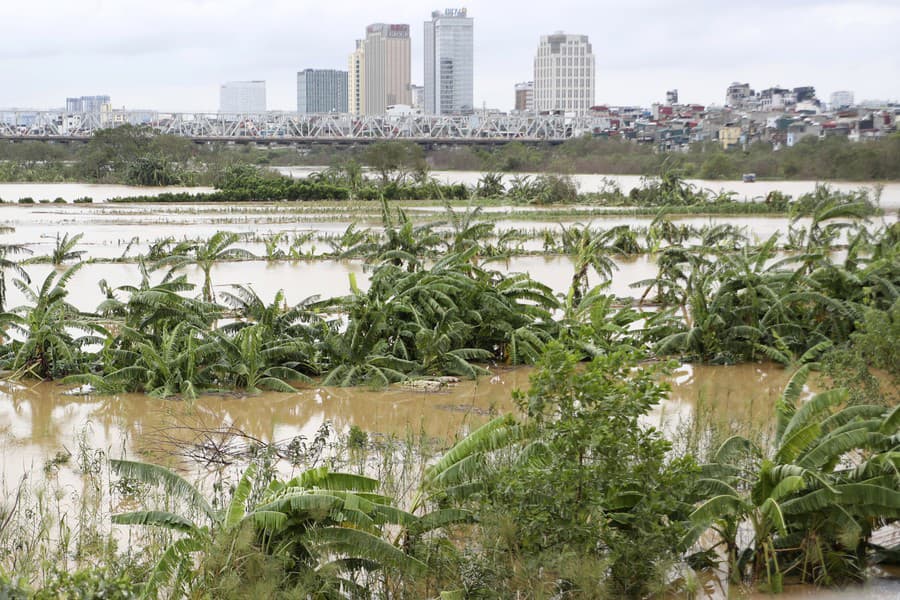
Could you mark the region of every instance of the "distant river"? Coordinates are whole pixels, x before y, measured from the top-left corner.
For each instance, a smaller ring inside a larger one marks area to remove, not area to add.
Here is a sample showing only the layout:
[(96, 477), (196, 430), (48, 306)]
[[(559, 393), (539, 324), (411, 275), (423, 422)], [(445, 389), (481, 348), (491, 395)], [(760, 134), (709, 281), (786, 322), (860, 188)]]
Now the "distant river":
[(208, 187), (181, 187), (177, 186), (157, 187), (145, 187), (121, 185), (78, 183), (0, 183), (0, 199), (8, 203), (16, 203), (20, 198), (30, 197), (37, 203), (43, 200), (52, 201), (59, 197), (63, 198), (66, 202), (71, 202), (76, 199), (86, 197), (92, 198), (94, 202), (105, 202), (114, 197), (155, 196), (167, 192), (173, 193), (184, 192), (197, 193), (214, 191)]
[[(783, 180), (759, 180), (753, 184), (736, 181), (689, 179), (688, 182), (702, 189), (708, 189), (716, 193), (723, 191), (736, 193), (739, 200), (751, 200), (764, 197), (772, 191), (779, 191), (796, 198), (803, 194), (814, 191), (816, 185), (821, 182), (811, 181)], [(635, 175), (578, 174), (573, 176), (579, 187), (579, 191), (585, 193), (602, 191), (610, 186), (617, 186), (627, 195), (631, 189), (641, 187), (643, 177)], [(888, 210), (900, 210), (900, 183), (895, 182), (880, 184), (869, 182), (839, 182), (827, 182), (831, 188), (842, 191), (851, 191), (865, 188), (874, 194), (876, 187), (881, 186), (881, 206)], [(432, 171), (431, 175), (443, 183), (450, 184), (460, 183), (471, 186), (476, 185), (483, 172), (473, 171)], [(297, 178), (303, 178), (314, 172), (323, 170), (327, 167), (277, 167), (277, 172)], [(516, 176), (528, 175), (534, 177), (540, 173), (503, 173), (503, 180), (507, 182)]]
[[(149, 187), (80, 183), (0, 183), (0, 199), (8, 203), (14, 203), (24, 197), (31, 197), (36, 203), (43, 199), (51, 201), (59, 197), (69, 202), (82, 197), (91, 197), (95, 203), (106, 202), (111, 198), (161, 194), (167, 192), (203, 193), (213, 191), (208, 187)], [(708, 189), (714, 192), (734, 192), (739, 200), (763, 199), (771, 191), (780, 191), (795, 198), (814, 190), (817, 182), (776, 180), (751, 183), (691, 179), (687, 181), (702, 189)], [(625, 194), (642, 185), (642, 177), (633, 175), (578, 174), (573, 176), (581, 192), (599, 192), (616, 185)], [(873, 194), (877, 188), (881, 188), (880, 205), (890, 211), (900, 211), (900, 183), (875, 184), (870, 182), (827, 182), (832, 188), (843, 191), (850, 191), (866, 188)], [(443, 183), (460, 183), (474, 187), (482, 175), (479, 171), (432, 171), (431, 175)], [(297, 178), (304, 178), (313, 172), (322, 170), (327, 167), (277, 167), (277, 172)], [(539, 175), (534, 173), (507, 174), (502, 175), (507, 183), (512, 177), (524, 175), (533, 176)]]

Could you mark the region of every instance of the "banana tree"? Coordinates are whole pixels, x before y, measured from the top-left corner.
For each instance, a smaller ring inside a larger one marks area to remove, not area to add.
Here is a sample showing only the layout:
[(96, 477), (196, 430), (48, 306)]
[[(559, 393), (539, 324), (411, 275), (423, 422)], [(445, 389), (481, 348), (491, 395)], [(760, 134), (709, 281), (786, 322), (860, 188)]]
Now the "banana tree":
[[(12, 255), (23, 254), (30, 254), (31, 250), (24, 246), (19, 244), (0, 244), (0, 312), (5, 311), (6, 299), (6, 272), (10, 271), (14, 273), (27, 284), (30, 284), (30, 279), (28, 274), (17, 261), (7, 258)], [(0, 234), (4, 231), (0, 226)]]
[[(726, 440), (702, 469), (697, 491), (707, 497), (690, 516), (694, 526), (688, 541), (694, 543), (705, 529), (713, 528), (726, 550), (732, 580), (764, 581), (770, 591), (780, 591), (785, 574), (794, 574), (808, 581), (830, 568), (836, 571), (835, 560), (838, 556), (864, 557), (864, 543), (875, 523), (900, 517), (900, 478), (897, 474), (899, 411), (889, 412), (882, 406), (843, 406), (848, 395), (842, 389), (817, 394), (798, 407), (797, 401), (812, 366), (806, 364), (795, 373), (778, 402), (776, 430), (772, 447), (768, 452), (739, 435)], [(750, 533), (749, 541), (741, 538), (745, 527)], [(841, 567), (848, 571), (853, 568), (845, 562)]]
[(237, 331), (232, 337), (220, 332), (213, 332), (212, 338), (204, 348), (200, 350), (201, 354), (210, 356), (211, 370), (217, 374), (219, 383), (225, 383), (250, 394), (256, 393), (261, 389), (291, 393), (297, 390), (288, 382), (295, 381), (309, 381), (309, 378), (298, 371), (290, 364), (279, 364), (278, 357), (285, 353), (283, 347), (290, 342), (284, 338), (271, 338), (269, 329), (259, 324), (254, 324)]
[[(60, 273), (53, 271), (47, 275), (40, 288), (33, 289), (22, 280), (16, 279), (14, 283), (30, 304), (20, 306), (0, 315), (0, 327), (22, 338), (11, 342), (13, 354), (9, 367), (21, 374), (44, 379), (66, 374), (78, 369), (83, 360), (82, 349), (86, 345), (101, 343), (108, 334), (105, 328), (89, 319), (65, 300), (68, 294), (66, 285), (84, 263), (80, 263)], [(80, 331), (86, 334), (75, 338), (72, 331)]]
[[(252, 550), (280, 557), (285, 561), (286, 586), (314, 583), (316, 590), (332, 590), (322, 598), (371, 597), (372, 579), (357, 580), (360, 572), (372, 573), (389, 569), (411, 574), (424, 573), (426, 566), (385, 540), (381, 529), (390, 525), (411, 525), (416, 518), (394, 507), (389, 498), (375, 494), (379, 481), (357, 475), (331, 472), (324, 468), (312, 469), (287, 482), (274, 481), (264, 490), (254, 490), (258, 478), (257, 467), (252, 464), (245, 470), (227, 503), (219, 510), (194, 486), (177, 474), (161, 466), (115, 459), (111, 464), (119, 475), (161, 488), (182, 506), (183, 512), (167, 510), (141, 510), (113, 515), (114, 524), (160, 527), (170, 531), (176, 537), (161, 554), (143, 589), (143, 597), (184, 598), (202, 590), (208, 593), (223, 576), (243, 578), (253, 576), (242, 569), (241, 547), (232, 541), (242, 530), (250, 529), (253, 534)], [(228, 551), (227, 557), (215, 556), (223, 540)]]
[(193, 265), (197, 266), (203, 273), (204, 279), (202, 290), (202, 297), (205, 302), (216, 302), (211, 279), (211, 269), (217, 262), (229, 260), (243, 260), (252, 259), (256, 256), (244, 249), (233, 247), (242, 238), (238, 233), (223, 231), (219, 231), (204, 242), (190, 243), (178, 249), (176, 253), (160, 260), (158, 266), (167, 266), (174, 270)]

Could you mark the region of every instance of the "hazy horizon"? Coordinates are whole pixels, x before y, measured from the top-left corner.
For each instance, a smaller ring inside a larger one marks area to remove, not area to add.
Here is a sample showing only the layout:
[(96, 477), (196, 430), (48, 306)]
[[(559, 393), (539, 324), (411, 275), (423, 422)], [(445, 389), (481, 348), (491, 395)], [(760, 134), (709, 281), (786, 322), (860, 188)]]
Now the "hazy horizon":
[(409, 23), (412, 37), (412, 83), (422, 85), (423, 26), (433, 10), (464, 5), (475, 21), (475, 106), (508, 110), (513, 105), (515, 83), (532, 79), (532, 62), (540, 37), (558, 30), (589, 35), (596, 58), (596, 104), (643, 105), (665, 100), (665, 90), (678, 88), (681, 102), (723, 104), (726, 87), (734, 81), (746, 82), (758, 90), (777, 85), (791, 88), (813, 84), (821, 100), (838, 90), (853, 90), (857, 101), (900, 99), (900, 3), (893, 0), (796, 0), (790, 3), (761, 0), (751, 6), (702, 0), (676, 6), (663, 0), (637, 0), (622, 10), (623, 3), (560, 0), (546, 10), (523, 9), (518, 2), (475, 0), (459, 5), (430, 4), (408, 0), (385, 0), (376, 4), (354, 0), (323, 4), (282, 0), (119, 0), (87, 0), (77, 5), (59, 0), (35, 0), (4, 7), (5, 22), (12, 24), (0, 39), (0, 108), (58, 108), (68, 96), (109, 94), (115, 107), (172, 111), (217, 110), (219, 86), (229, 80), (266, 80), (269, 110), (296, 110), (296, 72), (308, 68), (347, 68), (347, 57), (370, 22)]

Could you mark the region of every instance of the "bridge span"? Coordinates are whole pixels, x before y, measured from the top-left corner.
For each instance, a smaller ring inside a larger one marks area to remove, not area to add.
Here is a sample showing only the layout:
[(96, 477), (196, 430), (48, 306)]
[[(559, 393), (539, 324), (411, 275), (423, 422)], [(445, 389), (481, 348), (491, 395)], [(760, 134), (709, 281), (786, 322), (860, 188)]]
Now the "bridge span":
[(517, 141), (528, 143), (559, 143), (582, 135), (598, 133), (609, 128), (609, 118), (591, 115), (577, 116), (551, 115), (490, 115), (440, 116), (409, 115), (357, 116), (345, 114), (305, 114), (282, 112), (247, 114), (181, 112), (173, 113), (142, 111), (113, 111), (109, 113), (69, 113), (51, 111), (0, 110), (0, 139), (25, 140), (87, 141), (98, 130), (128, 124), (145, 127), (157, 133), (181, 136), (200, 142), (266, 143), (277, 144), (354, 144), (388, 140), (406, 140), (427, 144), (493, 144)]

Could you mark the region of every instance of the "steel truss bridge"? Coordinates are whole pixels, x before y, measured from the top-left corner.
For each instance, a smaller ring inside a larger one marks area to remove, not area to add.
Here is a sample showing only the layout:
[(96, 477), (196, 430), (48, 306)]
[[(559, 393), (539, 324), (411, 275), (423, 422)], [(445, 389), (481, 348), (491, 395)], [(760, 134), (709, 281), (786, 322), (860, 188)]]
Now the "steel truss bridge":
[(346, 114), (305, 114), (282, 112), (238, 114), (187, 112), (113, 111), (109, 113), (68, 113), (49, 111), (0, 110), (0, 139), (25, 140), (85, 141), (100, 129), (129, 124), (146, 127), (158, 133), (187, 137), (199, 142), (231, 142), (280, 144), (303, 143), (363, 143), (384, 140), (407, 140), (428, 144), (496, 144), (515, 140), (527, 143), (556, 143), (609, 128), (609, 118), (596, 116), (527, 115), (497, 115), (433, 116), (413, 115), (357, 116)]

